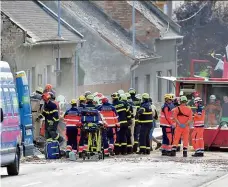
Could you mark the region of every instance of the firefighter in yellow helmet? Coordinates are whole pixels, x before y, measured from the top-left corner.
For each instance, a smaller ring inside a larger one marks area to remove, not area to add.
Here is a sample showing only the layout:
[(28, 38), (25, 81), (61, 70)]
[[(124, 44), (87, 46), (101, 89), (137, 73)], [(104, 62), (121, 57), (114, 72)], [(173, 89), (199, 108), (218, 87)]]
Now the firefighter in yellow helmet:
[(140, 149), (138, 153), (141, 154), (150, 154), (150, 139), (149, 137), (153, 122), (153, 114), (150, 100), (148, 99), (150, 98), (148, 93), (144, 93), (143, 95), (142, 93), (142, 102), (139, 109), (137, 113), (139, 117), (139, 122), (141, 126), (140, 132), (139, 143), (139, 147)]

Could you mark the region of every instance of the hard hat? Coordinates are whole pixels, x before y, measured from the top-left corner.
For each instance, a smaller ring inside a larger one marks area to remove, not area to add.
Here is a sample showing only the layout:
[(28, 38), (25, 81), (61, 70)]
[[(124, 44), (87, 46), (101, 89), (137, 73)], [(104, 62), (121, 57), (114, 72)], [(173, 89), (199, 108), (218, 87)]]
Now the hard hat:
[(87, 96), (92, 94), (91, 91), (86, 91), (84, 94), (85, 97), (87, 97)]
[(175, 94), (170, 93), (169, 95), (171, 96), (174, 101), (175, 98)]
[(86, 97), (83, 95), (82, 95), (79, 97), (79, 101), (86, 101)]
[(181, 102), (187, 102), (188, 100), (186, 96), (181, 96), (180, 99)]
[(216, 98), (216, 96), (215, 95), (211, 95), (210, 98), (211, 100), (215, 100)]
[(111, 97), (114, 99), (118, 99), (118, 92), (117, 94), (116, 92), (112, 94)]
[(136, 98), (141, 100), (142, 98), (141, 94), (138, 94), (135, 96)]
[(131, 94), (136, 94), (136, 90), (133, 88), (131, 88), (127, 91)]
[(37, 93), (42, 94), (43, 92), (43, 88), (39, 87), (36, 89), (36, 91)]
[(93, 94), (94, 97), (97, 96), (98, 92), (96, 92), (94, 93)]
[(72, 151), (72, 146), (68, 145), (66, 147), (67, 152), (68, 151)]
[(169, 99), (167, 100), (173, 100), (173, 96), (169, 94), (165, 94), (164, 97), (165, 100)]
[(108, 103), (109, 102), (107, 97), (105, 97), (102, 99), (102, 103)]
[(100, 104), (100, 100), (99, 97), (95, 96), (93, 99), (93, 100), (96, 104)]
[(200, 96), (199, 92), (195, 91), (194, 93), (193, 91), (193, 96), (195, 97), (199, 97)]
[(56, 100), (54, 99), (56, 98), (53, 92), (48, 92), (50, 95), (52, 100)]
[(126, 92), (125, 94), (129, 100), (131, 97), (130, 93)]
[(194, 103), (202, 102), (202, 99), (200, 97), (196, 97), (194, 100)]
[(100, 98), (104, 97), (103, 96), (103, 94), (99, 93), (98, 92), (96, 96)]
[(87, 95), (86, 99), (89, 100), (94, 100), (94, 96), (92, 94), (88, 94), (90, 95)]
[(51, 99), (51, 97), (49, 93), (44, 93), (43, 95), (42, 93), (42, 99), (45, 101), (49, 101), (47, 100)]
[(120, 94), (120, 100), (123, 101), (127, 101), (127, 96), (124, 94)]
[(52, 89), (52, 85), (50, 84), (46, 84), (45, 89), (47, 90), (51, 90)]
[(147, 93), (143, 93), (142, 95), (142, 99), (149, 99), (149, 94)]
[(77, 100), (76, 99), (72, 99), (70, 103), (71, 105), (76, 104), (77, 104)]
[(119, 89), (117, 93), (120, 95), (125, 93), (124, 90), (120, 89), (120, 91)]

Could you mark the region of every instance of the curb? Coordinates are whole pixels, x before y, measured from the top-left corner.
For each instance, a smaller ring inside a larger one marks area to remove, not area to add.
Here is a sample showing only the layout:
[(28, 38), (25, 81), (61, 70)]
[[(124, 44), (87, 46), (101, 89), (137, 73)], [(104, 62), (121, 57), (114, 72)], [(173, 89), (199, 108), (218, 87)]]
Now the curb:
[(198, 187), (207, 187), (212, 184), (225, 178), (228, 177), (228, 174), (226, 174), (222, 176), (209, 182), (207, 182), (207, 183), (200, 186)]

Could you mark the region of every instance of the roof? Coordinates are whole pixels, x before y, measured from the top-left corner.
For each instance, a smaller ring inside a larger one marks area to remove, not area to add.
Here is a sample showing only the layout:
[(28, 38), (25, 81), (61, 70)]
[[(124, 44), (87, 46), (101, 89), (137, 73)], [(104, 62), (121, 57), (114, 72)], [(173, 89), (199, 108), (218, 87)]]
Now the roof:
[[(159, 28), (160, 34), (160, 38), (163, 39), (177, 39), (182, 38), (184, 37), (180, 35), (180, 26), (171, 19), (163, 12), (156, 6), (152, 3), (148, 1), (135, 1), (135, 9), (137, 10), (147, 19), (153, 24), (155, 25), (158, 30)], [(133, 6), (133, 2), (131, 1), (126, 1), (132, 6)]]
[(58, 36), (58, 23), (56, 19), (44, 10), (33, 1), (1, 1), (1, 11), (12, 20), (15, 24), (20, 26), (23, 30), (27, 32), (28, 35), (32, 38), (33, 42), (45, 41), (52, 40), (60, 40), (58, 39), (79, 42), (82, 38), (79, 34), (74, 32), (65, 26), (66, 25), (61, 24), (61, 33), (62, 37), (60, 39)]
[[(141, 44), (138, 42), (136, 42), (135, 57), (136, 58), (133, 57), (132, 52), (132, 37), (122, 28), (118, 26), (115, 22), (110, 19), (92, 3), (88, 1), (61, 1), (61, 3), (62, 11), (66, 11), (69, 18), (69, 16), (74, 19), (78, 21), (88, 28), (96, 33), (107, 42), (118, 50), (125, 55), (133, 59), (155, 58), (159, 57), (155, 54), (154, 54)], [(44, 3), (45, 5), (45, 1), (41, 1)], [(55, 3), (57, 2), (52, 2)]]

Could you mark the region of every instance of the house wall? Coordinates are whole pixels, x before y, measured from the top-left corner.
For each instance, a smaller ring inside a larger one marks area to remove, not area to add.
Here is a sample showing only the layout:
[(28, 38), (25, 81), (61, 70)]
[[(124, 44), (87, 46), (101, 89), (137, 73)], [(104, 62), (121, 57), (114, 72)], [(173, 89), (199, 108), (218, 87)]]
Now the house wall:
[(1, 43), (1, 47), (2, 51), (1, 60), (6, 61), (10, 64), (13, 72), (24, 70), (27, 74), (28, 80), (30, 83), (30, 88), (32, 92), (39, 86), (44, 87), (48, 83), (52, 84), (57, 93), (65, 96), (70, 99), (74, 97), (75, 89), (74, 84), (75, 86), (75, 52), (76, 48), (75, 44), (66, 44), (60, 45), (61, 69), (62, 71), (59, 76), (61, 81), (55, 81), (57, 80), (55, 71), (57, 54), (57, 49), (55, 45), (46, 45), (34, 46), (24, 45), (25, 36), (23, 30), (18, 27), (2, 15)]
[[(80, 84), (79, 89), (79, 93), (82, 93), (87, 90), (102, 92), (109, 94), (113, 93), (113, 89), (110, 89), (110, 86), (116, 90), (122, 89), (130, 86), (130, 67), (133, 63), (133, 61), (118, 50), (100, 36), (97, 32), (92, 29), (81, 20), (67, 11), (63, 5), (61, 12), (61, 17), (72, 26), (85, 36), (83, 39), (87, 41), (83, 43), (83, 47), (80, 51), (80, 73), (79, 71), (80, 78), (79, 82)], [(50, 1), (42, 1), (43, 3), (55, 12), (57, 12), (57, 3)]]
[[(150, 75), (150, 94), (153, 100), (153, 101), (158, 102), (158, 80), (156, 76), (158, 71), (161, 71), (163, 77), (164, 76), (170, 76), (168, 72), (168, 70), (172, 70), (172, 76), (176, 76), (176, 48), (175, 44), (176, 44), (175, 40), (157, 40), (156, 43), (156, 53), (163, 57), (160, 58), (155, 60), (151, 60), (146, 62), (142, 62), (139, 66), (135, 71), (135, 77), (138, 77), (138, 92), (141, 93), (146, 92), (146, 83), (145, 79), (146, 75)], [(161, 97), (162, 99), (164, 94), (169, 93), (168, 85), (168, 81), (164, 80), (161, 80)], [(174, 93), (174, 89), (172, 85), (172, 90)]]

